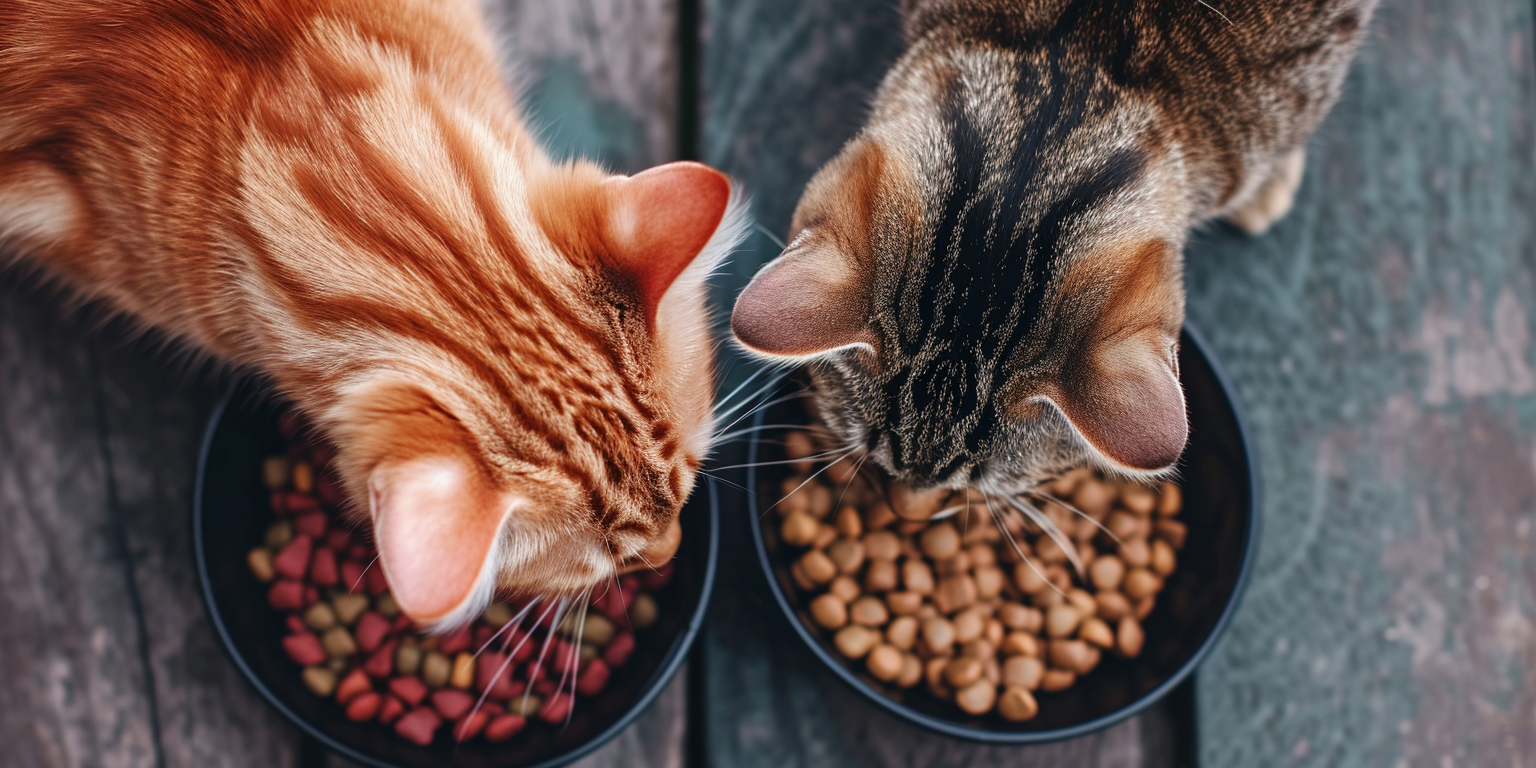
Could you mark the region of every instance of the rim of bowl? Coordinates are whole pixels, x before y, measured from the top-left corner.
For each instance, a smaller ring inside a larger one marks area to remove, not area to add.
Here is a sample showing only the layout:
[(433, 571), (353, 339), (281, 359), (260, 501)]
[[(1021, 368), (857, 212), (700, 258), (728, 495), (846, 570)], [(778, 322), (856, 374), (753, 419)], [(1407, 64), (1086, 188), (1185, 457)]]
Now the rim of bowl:
[[(193, 505), (193, 540), (199, 584), (204, 604), (226, 654), (266, 702), (305, 733), (344, 758), (375, 768), (398, 768), (397, 764), (360, 752), (337, 740), (291, 710), (270, 689), (239, 652), (230, 636), (212, 589), (203, 538), (204, 516), (204, 487), (209, 457), (215, 435), (242, 384), (236, 383), (225, 392), (211, 413), (199, 450)], [(706, 477), (709, 499), (707, 507), (710, 524), (706, 560), (697, 607), (685, 628), (676, 638), (644, 692), (628, 710), (607, 728), (568, 752), (520, 768), (558, 768), (587, 756), (629, 727), (671, 681), (687, 657), (706, 616), (716, 576), (719, 546), (719, 502), (716, 481)]]
[[(1246, 470), (1249, 477), (1248, 513), (1249, 524), (1238, 573), (1231, 595), (1207, 637), (1173, 675), (1147, 693), (1117, 710), (1075, 725), (1050, 730), (1011, 732), (967, 727), (916, 711), (878, 692), (830, 654), (797, 616), (796, 610), (778, 582), (758, 518), (758, 502), (754, 494), (747, 494), (753, 538), (761, 569), (784, 616), (805, 645), (847, 685), (884, 710), (900, 718), (942, 735), (984, 743), (1017, 745), (1042, 744), (1084, 736), (1123, 722), (1160, 700), (1192, 674), (1223, 635), (1243, 599), (1256, 556), (1260, 527), (1260, 483), (1259, 469), (1246, 420), (1226, 372), (1212, 355), (1203, 337), (1187, 323), (1182, 332), (1210, 368), (1233, 419), (1244, 451)], [(760, 439), (749, 442), (747, 464), (755, 464)], [(747, 487), (755, 487), (756, 467), (749, 467)], [(760, 426), (766, 414), (759, 412), (754, 418), (753, 427)]]

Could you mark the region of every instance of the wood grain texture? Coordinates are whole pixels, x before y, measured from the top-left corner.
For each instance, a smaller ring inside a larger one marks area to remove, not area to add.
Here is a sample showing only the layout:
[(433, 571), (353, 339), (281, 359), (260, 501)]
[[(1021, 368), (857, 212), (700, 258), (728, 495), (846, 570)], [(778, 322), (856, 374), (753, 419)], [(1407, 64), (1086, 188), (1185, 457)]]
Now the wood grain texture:
[(1312, 143), (1308, 170), (1296, 209), (1270, 234), (1257, 240), (1214, 230), (1189, 252), (1190, 311), (1234, 379), (1258, 446), (1265, 495), (1261, 555), (1247, 599), (1229, 635), (1199, 676), (1201, 755), (1205, 766), (1528, 766), (1536, 764), (1536, 562), (1531, 519), (1536, 506), (1536, 379), (1530, 345), (1536, 308), (1536, 251), (1530, 219), (1536, 199), (1533, 147), (1532, 5), (1526, 0), (1449, 4), (1426, 0), (1384, 2), (1340, 103)]
[[(710, 621), (702, 638), (704, 656), (694, 662), (704, 670), (708, 764), (720, 766), (1067, 766), (1132, 768), (1175, 765), (1173, 711), (1166, 705), (1103, 733), (1066, 743), (1036, 747), (987, 747), (934, 735), (877, 710), (825, 670), (791, 630), (772, 601), (752, 548), (745, 507), (738, 494), (722, 511), (722, 562)], [(789, 218), (806, 181), (862, 125), (871, 93), (902, 47), (896, 3), (890, 0), (711, 0), (705, 4), (702, 159), (745, 181), (757, 220), (772, 236), (755, 234), (717, 282), (717, 300), (724, 309), (760, 266), (780, 252), (773, 239), (786, 237)], [(727, 446), (721, 461), (736, 465), (741, 446)], [(725, 385), (740, 379), (745, 368), (738, 359)]]

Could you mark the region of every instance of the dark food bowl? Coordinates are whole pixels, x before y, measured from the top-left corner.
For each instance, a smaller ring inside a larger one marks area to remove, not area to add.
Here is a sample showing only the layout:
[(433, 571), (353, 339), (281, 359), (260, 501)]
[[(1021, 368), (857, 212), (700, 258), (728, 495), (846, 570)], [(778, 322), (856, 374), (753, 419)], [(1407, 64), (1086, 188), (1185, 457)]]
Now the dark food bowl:
[[(1186, 328), (1181, 344), (1180, 367), (1189, 410), (1190, 441), (1178, 467), (1185, 505), (1180, 515), (1190, 531), (1176, 572), (1169, 578), (1155, 608), (1144, 624), (1146, 643), (1140, 656), (1128, 660), (1107, 656), (1097, 669), (1063, 692), (1036, 692), (1040, 714), (1024, 723), (1009, 722), (995, 712), (979, 717), (968, 716), (951, 702), (936, 698), (921, 685), (906, 691), (873, 679), (862, 666), (839, 655), (829, 633), (816, 628), (790, 574), (793, 552), (779, 542), (778, 515), (761, 508), (777, 499), (778, 486), (789, 473), (782, 447), (783, 430), (761, 430), (749, 449), (749, 464), (768, 463), (748, 472), (748, 486), (760, 492), (748, 499), (758, 553), (776, 599), (798, 635), (833, 672), (874, 703), (913, 723), (952, 736), (993, 743), (1038, 743), (1081, 736), (1115, 724), (1139, 712), (1170, 691), (1195, 669), (1224, 629), (1236, 607), (1256, 551), (1258, 498), (1257, 474), (1249, 442), (1228, 383), (1216, 367), (1199, 337)], [(797, 398), (757, 417), (755, 426), (807, 422)]]
[(213, 622), (229, 654), (255, 687), (279, 711), (335, 752), (369, 766), (497, 768), (562, 766), (589, 753), (629, 725), (660, 692), (680, 666), (701, 623), (714, 578), (718, 544), (717, 509), (714, 485), (699, 488), (682, 512), (683, 535), (670, 583), (655, 596), (660, 609), (657, 624), (636, 635), (637, 647), (627, 664), (615, 670), (601, 695), (580, 698), (568, 727), (553, 727), (531, 719), (525, 730), (508, 742), (454, 744), (444, 729), (429, 747), (416, 747), (380, 724), (348, 721), (336, 701), (315, 696), (301, 683), (300, 670), (284, 653), (280, 643), (285, 631), (282, 614), (268, 607), (265, 586), (256, 581), (246, 566), (246, 553), (260, 542), (272, 519), (261, 477), (261, 459), (286, 450), (276, 426), (278, 404), (241, 391), (228, 394), (214, 412), (202, 448), (194, 513), (194, 543), (205, 600)]

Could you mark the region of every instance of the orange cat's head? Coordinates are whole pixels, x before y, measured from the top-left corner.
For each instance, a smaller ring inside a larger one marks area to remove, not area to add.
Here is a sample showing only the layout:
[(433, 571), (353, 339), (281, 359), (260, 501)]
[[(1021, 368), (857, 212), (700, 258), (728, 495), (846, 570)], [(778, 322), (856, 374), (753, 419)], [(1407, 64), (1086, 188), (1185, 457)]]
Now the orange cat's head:
[(712, 357), (705, 280), (711, 268), (740, 238), (743, 223), (725, 176), (697, 163), (673, 163), (631, 177), (607, 176), (591, 165), (542, 165), (526, 174), (527, 192), (483, 250), (430, 267), (445, 279), (405, 281), (391, 287), (416, 314), (389, 320), (374, 310), (353, 315), (384, 326), (361, 335), (356, 356), (369, 360), (338, 379), (330, 405), (318, 416), (336, 443), (342, 479), (370, 518), (393, 596), (408, 616), (444, 628), (472, 619), (498, 589), (524, 594), (575, 594), (633, 568), (659, 564), (672, 556), (679, 542), (678, 512), (692, 489), (712, 436)]

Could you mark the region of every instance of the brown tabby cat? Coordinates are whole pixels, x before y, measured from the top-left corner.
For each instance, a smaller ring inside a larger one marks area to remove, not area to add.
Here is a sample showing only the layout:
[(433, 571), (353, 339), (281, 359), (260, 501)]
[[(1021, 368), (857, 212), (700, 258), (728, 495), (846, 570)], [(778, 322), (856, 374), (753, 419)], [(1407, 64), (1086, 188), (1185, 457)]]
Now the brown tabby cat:
[(1182, 451), (1188, 429), (1174, 352), (1184, 315), (1181, 250), (1192, 227), (1222, 216), (1258, 234), (1288, 210), (1301, 176), (1305, 141), (1334, 101), (1376, 0), (906, 0), (903, 8), (907, 49), (880, 87), (867, 125), (810, 183), (794, 215), (788, 249), (757, 275), (735, 304), (732, 329), (747, 349), (773, 360), (809, 362), (824, 423), (851, 452), (864, 453), (924, 497), (969, 483), (1000, 493), (1016, 493), (1084, 461), (1143, 478), (1170, 470)]
[(675, 162), (626, 179), (587, 163), (554, 164), (535, 144), (498, 76), (488, 35), (473, 0), (246, 0), (212, 3), (183, 0), (8, 0), (0, 27), (0, 247), (24, 255), (77, 290), (229, 361), (262, 371), (334, 440), (345, 486), (371, 516), (385, 571), (400, 606), (415, 619), (448, 626), (479, 612), (495, 587), (534, 593), (581, 591), (626, 567), (670, 557), (678, 542), (677, 512), (692, 488), (712, 434), (712, 373), (704, 278), (743, 232), (726, 177), (702, 165)]

